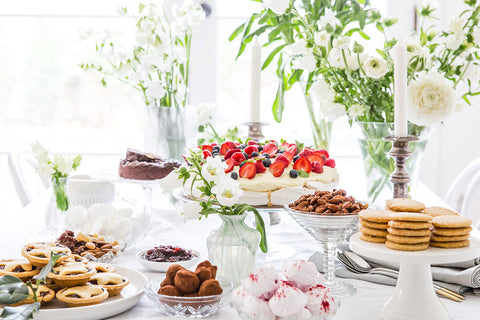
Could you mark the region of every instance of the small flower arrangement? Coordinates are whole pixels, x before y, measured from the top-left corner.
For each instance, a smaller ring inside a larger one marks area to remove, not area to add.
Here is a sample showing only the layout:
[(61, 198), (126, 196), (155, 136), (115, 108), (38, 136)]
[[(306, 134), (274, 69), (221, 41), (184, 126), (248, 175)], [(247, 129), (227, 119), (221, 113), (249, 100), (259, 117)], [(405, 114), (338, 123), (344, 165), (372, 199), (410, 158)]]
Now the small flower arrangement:
[(184, 185), (190, 186), (190, 190), (195, 201), (188, 204), (186, 208), (190, 211), (188, 215), (197, 214), (207, 217), (210, 214), (237, 215), (241, 215), (248, 212), (254, 212), (256, 227), (261, 236), (260, 247), (263, 252), (267, 252), (267, 243), (264, 222), (257, 209), (247, 204), (238, 204), (237, 202), (242, 193), (238, 181), (232, 179), (229, 175), (225, 175), (226, 164), (222, 162), (220, 157), (215, 157), (209, 156), (205, 160), (201, 149), (196, 148), (188, 150), (185, 160), (191, 165), (177, 170), (178, 178), (182, 180)]
[(52, 182), (57, 208), (64, 212), (69, 209), (69, 200), (65, 190), (65, 183), (63, 182), (63, 178), (67, 178), (71, 171), (77, 169), (80, 164), (82, 157), (79, 155), (73, 158), (60, 154), (53, 154), (53, 158), (49, 156), (49, 152), (37, 141), (31, 144), (31, 147), (33, 154), (37, 161), (36, 171), (40, 176), (45, 178)]

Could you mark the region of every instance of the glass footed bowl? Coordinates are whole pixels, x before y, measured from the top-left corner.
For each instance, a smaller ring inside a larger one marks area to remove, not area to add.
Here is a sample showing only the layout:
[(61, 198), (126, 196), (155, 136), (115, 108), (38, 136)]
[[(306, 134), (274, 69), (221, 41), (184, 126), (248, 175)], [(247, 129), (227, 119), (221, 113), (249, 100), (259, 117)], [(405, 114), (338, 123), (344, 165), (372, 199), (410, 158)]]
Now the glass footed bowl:
[(321, 215), (317, 213), (300, 211), (291, 209), (288, 204), (283, 207), (295, 221), (321, 244), (323, 249), (323, 270), (325, 274), (326, 286), (329, 287), (332, 293), (336, 297), (344, 297), (352, 295), (356, 292), (356, 288), (348, 283), (340, 282), (335, 279), (335, 263), (336, 251), (338, 244), (347, 239), (354, 231), (358, 229), (358, 214)]
[(161, 282), (166, 278), (164, 277), (152, 279), (145, 284), (145, 291), (147, 296), (154, 304), (160, 312), (169, 316), (193, 318), (202, 318), (210, 316), (214, 314), (227, 303), (230, 298), (234, 285), (231, 281), (221, 277), (217, 277), (217, 280), (220, 284), (223, 290), (223, 294), (200, 297), (179, 297), (163, 295), (158, 293)]

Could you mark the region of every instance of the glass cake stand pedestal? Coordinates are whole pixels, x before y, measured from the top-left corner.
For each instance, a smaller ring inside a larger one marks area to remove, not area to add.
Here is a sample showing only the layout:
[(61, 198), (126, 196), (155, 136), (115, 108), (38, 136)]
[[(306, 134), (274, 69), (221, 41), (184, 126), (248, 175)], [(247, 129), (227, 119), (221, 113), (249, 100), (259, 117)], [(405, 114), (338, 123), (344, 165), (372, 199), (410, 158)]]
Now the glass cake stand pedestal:
[(380, 312), (381, 318), (385, 320), (409, 320), (413, 319), (432, 320), (446, 320), (450, 318), (445, 308), (434, 291), (430, 264), (436, 264), (451, 263), (463, 261), (480, 256), (480, 241), (478, 238), (471, 236), (471, 243), (469, 247), (454, 249), (447, 249), (430, 247), (426, 250), (420, 251), (400, 251), (389, 249), (383, 244), (372, 243), (361, 240), (358, 233), (350, 237), (350, 249), (355, 252), (367, 258), (400, 263), (399, 277), (397, 282), (396, 289), (392, 297), (385, 303)]

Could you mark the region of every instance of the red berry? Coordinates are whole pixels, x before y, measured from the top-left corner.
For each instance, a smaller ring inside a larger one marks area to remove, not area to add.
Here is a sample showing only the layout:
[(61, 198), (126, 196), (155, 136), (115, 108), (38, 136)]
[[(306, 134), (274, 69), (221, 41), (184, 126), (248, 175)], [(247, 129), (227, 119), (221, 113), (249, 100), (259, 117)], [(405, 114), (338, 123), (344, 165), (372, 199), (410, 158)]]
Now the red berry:
[(319, 162), (323, 167), (324, 162), (324, 158), (323, 157), (316, 154), (314, 154), (310, 155), (306, 156), (306, 157), (311, 163), (315, 162)]
[(239, 172), (239, 176), (243, 178), (251, 179), (255, 177), (256, 173), (256, 166), (255, 164), (251, 162), (247, 162), (240, 168)]
[(261, 159), (257, 159), (259, 160), (256, 160), (255, 164), (256, 168), (256, 172), (258, 173), (262, 173), (266, 172), (266, 169), (263, 163), (263, 160)]
[(208, 150), (204, 150), (202, 151), (204, 159), (208, 158), (206, 157), (211, 157), (212, 155), (212, 153)]
[(300, 157), (306, 157), (306, 156), (314, 154), (314, 152), (315, 150), (311, 148), (304, 148), (299, 154)]
[(329, 154), (327, 150), (323, 149), (321, 149), (316, 151), (315, 150), (315, 154), (322, 155), (324, 155), (327, 160), (329, 158)]
[(257, 145), (258, 147), (258, 143), (257, 142), (253, 140), (249, 140), (247, 144), (248, 145)]
[(277, 161), (279, 162), (274, 162), (274, 163), (270, 165), (269, 170), (275, 178), (276, 177), (280, 177), (283, 173), (286, 167), (285, 163), (282, 161)]
[(277, 155), (278, 148), (276, 144), (272, 142), (270, 142), (264, 145), (262, 153), (266, 153), (270, 155), (271, 157), (275, 156), (276, 153)]
[(288, 152), (294, 155), (292, 156), (294, 156), (298, 153), (298, 149), (296, 145), (297, 144), (289, 144), (291, 145), (287, 148), (286, 152)]
[(242, 144), (239, 142), (234, 142), (235, 146), (237, 147)]
[(235, 162), (234, 160), (230, 158), (231, 159), (226, 160), (225, 163), (227, 164), (227, 168), (225, 168), (225, 173), (229, 173), (229, 172), (233, 171), (234, 165), (235, 167)]
[(254, 145), (250, 145), (244, 149), (244, 152), (248, 154), (249, 156), (254, 152), (258, 152), (258, 147)]
[(312, 167), (312, 172), (317, 173), (323, 173), (323, 166), (320, 162), (316, 161), (315, 161), (311, 163)]
[(221, 145), (220, 153), (221, 155), (225, 155), (229, 150), (233, 149), (237, 148), (236, 147), (235, 143), (231, 141), (227, 141)]
[(230, 158), (231, 158), (234, 153), (241, 152), (241, 150), (239, 149), (234, 148), (236, 149), (232, 149), (227, 152), (224, 157), (225, 160), (229, 159)]
[(333, 159), (327, 159), (324, 164), (326, 166), (333, 168), (335, 168), (335, 160)]
[(311, 164), (305, 157), (301, 157), (295, 161), (293, 168), (294, 169), (298, 171), (298, 170), (302, 170), (306, 172), (306, 173), (310, 173), (311, 169)]
[[(285, 165), (285, 167), (289, 165), (290, 164), (290, 160), (285, 156), (282, 154), (281, 154), (276, 157), (274, 162), (283, 162)], [(293, 160), (293, 157), (292, 158)]]
[[(287, 151), (288, 152), (285, 152), (281, 155), (283, 156), (287, 158), (290, 164), (290, 162), (292, 162), (294, 155), (291, 153)], [(280, 155), (278, 156), (276, 157), (278, 158)]]
[(246, 159), (242, 152), (236, 152), (231, 156), (231, 160), (232, 158), (235, 162), (235, 165), (239, 165), (241, 162), (246, 160)]
[(203, 151), (208, 150), (211, 154), (213, 150), (213, 146), (211, 145), (202, 145), (201, 148)]

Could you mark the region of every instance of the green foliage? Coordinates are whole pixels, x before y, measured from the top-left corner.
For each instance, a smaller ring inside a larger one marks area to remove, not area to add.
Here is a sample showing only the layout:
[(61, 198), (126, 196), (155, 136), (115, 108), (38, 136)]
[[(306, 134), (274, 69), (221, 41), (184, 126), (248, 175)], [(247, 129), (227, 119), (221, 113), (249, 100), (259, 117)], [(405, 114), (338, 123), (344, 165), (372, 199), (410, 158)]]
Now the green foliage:
[(36, 302), (34, 303), (20, 306), (16, 307), (5, 307), (0, 315), (0, 319), (9, 320), (24, 320), (33, 319), (33, 315), (34, 313), (39, 311), (40, 307), (40, 302)]
[(26, 285), (18, 278), (14, 276), (9, 275), (5, 275), (0, 277), (0, 304), (12, 304), (23, 300), (28, 297), (28, 289)]

